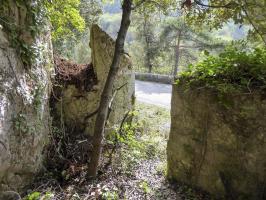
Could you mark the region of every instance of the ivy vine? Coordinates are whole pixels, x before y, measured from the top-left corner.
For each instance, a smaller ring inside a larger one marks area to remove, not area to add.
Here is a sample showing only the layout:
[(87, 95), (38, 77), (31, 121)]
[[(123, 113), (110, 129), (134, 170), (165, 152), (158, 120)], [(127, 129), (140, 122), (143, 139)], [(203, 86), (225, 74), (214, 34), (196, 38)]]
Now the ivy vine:
[(266, 47), (256, 48), (249, 51), (242, 51), (233, 46), (230, 46), (225, 49), (225, 51), (218, 56), (214, 56), (208, 55), (204, 60), (200, 62), (195, 65), (190, 65), (187, 70), (181, 73), (178, 80), (175, 82), (178, 84), (182, 84), (190, 88), (208, 88), (218, 92), (220, 94), (252, 93), (254, 90), (264, 92), (266, 91)]
[[(10, 1), (4, 0), (0, 0), (0, 25), (2, 25), (4, 31), (9, 38), (10, 44), (12, 48), (15, 48), (24, 65), (25, 69), (29, 69), (37, 55), (37, 50), (32, 42), (33, 41), (27, 41), (23, 38), (23, 34), (29, 34), (33, 38), (40, 32), (40, 28), (43, 21), (44, 11), (42, 7), (43, 1), (39, 0), (33, 1), (22, 0)], [(20, 23), (21, 17), (24, 13), (25, 19)], [(19, 19), (15, 19), (16, 14), (19, 15)]]

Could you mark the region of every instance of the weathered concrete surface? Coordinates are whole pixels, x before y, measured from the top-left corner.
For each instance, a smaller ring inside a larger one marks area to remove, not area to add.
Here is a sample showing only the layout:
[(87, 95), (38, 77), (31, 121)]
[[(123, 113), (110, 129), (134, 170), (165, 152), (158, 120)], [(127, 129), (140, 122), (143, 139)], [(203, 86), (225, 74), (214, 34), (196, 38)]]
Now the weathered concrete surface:
[(162, 83), (167, 84), (172, 84), (174, 79), (174, 77), (173, 76), (157, 74), (145, 73), (141, 73), (135, 72), (135, 76), (136, 80), (146, 81)]
[[(31, 37), (30, 33), (26, 31), (22, 32), (21, 37), (32, 46), (36, 48), (37, 57), (32, 59), (32, 64), (25, 69), (17, 49), (11, 47), (11, 42), (6, 33), (0, 27), (0, 192), (6, 190), (19, 190), (34, 178), (34, 174), (42, 168), (43, 155), (42, 153), (48, 137), (49, 129), (49, 103), (48, 105), (50, 80), (49, 71), (49, 67), (51, 67), (52, 54), (52, 50), (49, 30), (45, 27), (37, 37)], [(16, 8), (17, 4), (13, 1), (8, 1), (7, 4), (11, 2), (9, 12), (15, 16), (21, 16), (15, 19), (18, 26), (26, 22), (25, 13), (22, 13), (28, 10), (19, 3), (20, 9)]]
[[(100, 99), (113, 57), (115, 43), (112, 38), (103, 31), (96, 25), (93, 25), (91, 31), (90, 45), (92, 52), (92, 62), (93, 68), (98, 80), (97, 84), (93, 86), (91, 91), (81, 90), (73, 85), (68, 85), (64, 87), (61, 95), (62, 101), (56, 104), (58, 115), (63, 115), (64, 121), (68, 127), (74, 127), (85, 134), (92, 135), (95, 121), (97, 115), (96, 112), (99, 106)], [(112, 110), (109, 117), (107, 128), (111, 128), (122, 120), (124, 115), (127, 111), (132, 109), (134, 96), (134, 75), (132, 72), (131, 61), (127, 55), (123, 55), (120, 65), (120, 69), (114, 86), (114, 99), (111, 106)], [(94, 116), (90, 114), (95, 113)]]
[(228, 95), (218, 99), (217, 95), (207, 90), (186, 90), (180, 86), (174, 86), (173, 89), (171, 117), (171, 131), (167, 149), (168, 159), (168, 178), (198, 186), (211, 193), (217, 196), (224, 196), (228, 199), (265, 199), (266, 177), (266, 103), (265, 94), (257, 93), (248, 94)]

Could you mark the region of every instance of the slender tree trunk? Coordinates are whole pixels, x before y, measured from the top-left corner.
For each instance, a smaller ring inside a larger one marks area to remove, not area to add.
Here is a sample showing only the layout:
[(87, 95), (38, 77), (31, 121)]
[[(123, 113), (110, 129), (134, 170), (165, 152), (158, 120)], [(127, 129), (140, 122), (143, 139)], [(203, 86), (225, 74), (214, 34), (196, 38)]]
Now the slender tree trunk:
[(147, 54), (147, 61), (148, 69), (148, 73), (152, 73), (152, 66), (150, 56), (148, 52)]
[(175, 64), (173, 74), (173, 76), (176, 76), (178, 71), (179, 62), (180, 54), (180, 50), (181, 34), (181, 30), (179, 30), (177, 40), (177, 44), (175, 48)]
[(113, 86), (119, 67), (121, 56), (124, 51), (124, 44), (126, 36), (130, 23), (130, 19), (132, 8), (132, 0), (124, 0), (123, 2), (122, 9), (123, 13), (122, 14), (122, 18), (120, 27), (116, 41), (115, 46), (115, 50), (113, 60), (108, 75), (103, 92), (102, 93), (98, 113), (94, 129), (93, 150), (88, 168), (88, 172), (89, 176), (93, 177), (97, 177), (97, 171), (100, 161), (102, 150), (102, 141), (104, 137), (104, 132), (106, 119), (108, 111), (108, 106), (112, 97), (112, 92)]
[(148, 73), (151, 73), (152, 71), (151, 54), (151, 38), (150, 34), (151, 34), (149, 30), (147, 19), (146, 17), (144, 20), (144, 34), (146, 46), (145, 59), (145, 67), (148, 67)]

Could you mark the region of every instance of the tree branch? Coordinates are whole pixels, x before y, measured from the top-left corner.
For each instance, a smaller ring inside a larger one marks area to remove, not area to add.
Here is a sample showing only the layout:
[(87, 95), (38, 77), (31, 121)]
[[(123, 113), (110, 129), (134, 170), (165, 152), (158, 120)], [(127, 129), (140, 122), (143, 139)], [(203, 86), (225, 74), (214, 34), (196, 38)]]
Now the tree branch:
[(7, 148), (5, 144), (5, 143), (0, 140), (0, 144), (5, 148), (6, 151), (7, 149)]
[(112, 107), (113, 101), (116, 96), (117, 92), (127, 85), (128, 83), (127, 82), (125, 83), (121, 86), (115, 89), (115, 91), (110, 101), (108, 108), (108, 112), (106, 120), (106, 122), (109, 118), (110, 114), (112, 110)]
[(120, 135), (122, 135), (122, 130), (125, 122), (129, 115), (130, 111), (128, 111), (123, 118), (122, 122), (121, 123), (118, 131), (115, 135), (115, 139), (114, 143), (115, 143), (109, 155), (109, 161), (106, 163), (104, 168), (107, 169), (107, 168), (111, 163), (112, 165), (112, 156), (117, 148), (118, 144), (118, 135), (122, 136)]
[(212, 8), (223, 8), (232, 9), (235, 4), (234, 2), (229, 2), (228, 4), (222, 5), (207, 5), (202, 3), (198, 0), (194, 0), (194, 2), (198, 5), (205, 7)]
[(139, 7), (144, 3), (147, 1), (145, 0), (141, 0), (140, 2), (136, 3), (136, 5), (132, 7), (132, 10), (134, 10)]
[[(260, 36), (265, 45), (266, 45), (266, 38), (264, 36), (255, 25), (252, 20), (248, 13), (248, 12), (244, 6), (242, 6), (242, 8), (245, 14), (247, 19), (251, 25), (254, 29), (256, 33)], [(246, 0), (245, 1), (246, 6), (248, 4)]]

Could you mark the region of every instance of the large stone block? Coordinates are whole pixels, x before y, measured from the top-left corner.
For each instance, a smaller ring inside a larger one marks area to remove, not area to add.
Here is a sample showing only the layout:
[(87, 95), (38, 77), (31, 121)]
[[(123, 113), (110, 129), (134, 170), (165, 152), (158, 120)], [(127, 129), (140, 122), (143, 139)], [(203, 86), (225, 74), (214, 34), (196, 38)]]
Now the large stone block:
[[(63, 100), (56, 103), (56, 108), (58, 115), (63, 117), (65, 124), (80, 133), (87, 135), (92, 135), (94, 131), (94, 125), (101, 96), (106, 81), (113, 57), (115, 45), (115, 43), (113, 39), (96, 25), (93, 25), (91, 29), (90, 40), (92, 65), (94, 72), (92, 76), (96, 77), (97, 83), (88, 90), (79, 88), (73, 84), (64, 84), (60, 97)], [(121, 122), (126, 112), (132, 109), (134, 94), (134, 74), (132, 70), (132, 64), (128, 55), (124, 54), (121, 60), (117, 77), (113, 87), (114, 98), (111, 107), (112, 108), (108, 119), (107, 129), (112, 129), (117, 124)]]
[[(30, 46), (35, 48), (37, 52), (36, 57), (32, 55), (32, 61), (31, 65), (26, 67), (22, 62), (21, 54), (18, 53), (18, 49), (14, 48), (11, 44), (13, 38), (4, 31), (0, 24), (0, 192), (6, 190), (19, 190), (30, 182), (34, 178), (34, 174), (42, 169), (43, 155), (43, 150), (47, 140), (50, 128), (49, 124), (49, 108), (50, 78), (49, 67), (51, 70), (52, 56), (52, 51), (49, 27), (44, 27), (37, 36), (32, 36), (26, 31), (22, 32), (21, 38), (25, 36), (25, 42), (30, 42)], [(14, 17), (16, 22), (21, 23), (25, 23), (24, 13), (19, 13), (28, 10), (20, 4), (18, 9), (14, 1), (6, 1), (6, 4), (10, 3), (10, 8), (9, 13)], [(19, 19), (14, 16), (21, 16)]]
[(265, 199), (266, 191), (266, 104), (265, 94), (257, 91), (247, 94), (225, 95), (221, 96), (207, 89), (185, 89), (184, 87), (175, 85), (173, 89), (171, 118), (172, 122), (170, 136), (167, 149), (168, 163), (168, 178), (200, 187), (216, 196), (234, 199)]

